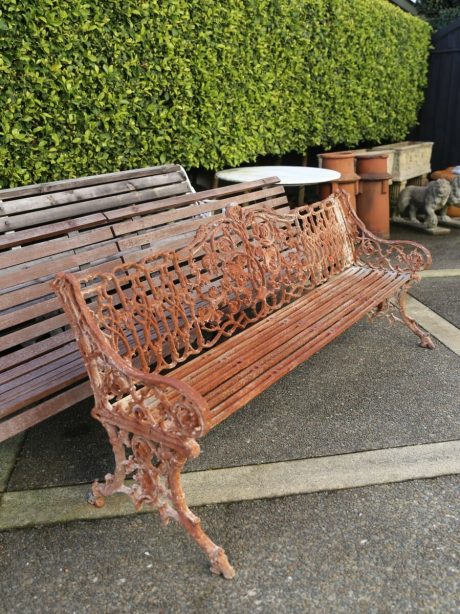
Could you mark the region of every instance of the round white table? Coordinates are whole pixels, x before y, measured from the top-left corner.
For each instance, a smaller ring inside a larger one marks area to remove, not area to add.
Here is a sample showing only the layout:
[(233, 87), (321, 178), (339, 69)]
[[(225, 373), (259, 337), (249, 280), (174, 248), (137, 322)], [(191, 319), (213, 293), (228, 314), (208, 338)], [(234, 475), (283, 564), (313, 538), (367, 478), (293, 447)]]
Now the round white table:
[[(294, 186), (302, 188), (306, 185), (311, 185), (335, 181), (341, 177), (339, 172), (327, 169), (303, 166), (253, 166), (228, 169), (216, 172), (216, 180), (236, 183), (256, 180), (275, 176), (279, 178), (280, 182), (283, 186)], [(303, 189), (299, 195), (299, 201), (303, 200)], [(304, 203), (299, 202), (299, 205)]]

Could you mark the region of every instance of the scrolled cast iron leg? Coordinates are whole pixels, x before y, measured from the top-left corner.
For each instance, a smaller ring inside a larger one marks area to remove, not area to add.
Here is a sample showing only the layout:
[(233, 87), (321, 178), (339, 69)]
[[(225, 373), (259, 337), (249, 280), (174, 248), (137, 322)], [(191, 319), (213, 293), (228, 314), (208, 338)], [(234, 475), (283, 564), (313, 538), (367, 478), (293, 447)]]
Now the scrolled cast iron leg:
[(97, 507), (102, 507), (105, 502), (105, 498), (115, 492), (125, 492), (124, 483), (126, 475), (126, 455), (123, 440), (124, 433), (115, 426), (101, 421), (108, 434), (115, 458), (115, 467), (114, 474), (107, 474), (105, 477), (105, 483), (94, 482), (87, 496), (87, 501), (91, 504)]
[(177, 519), (205, 553), (208, 557), (211, 563), (210, 569), (213, 574), (222, 574), (225, 579), (232, 579), (235, 575), (235, 570), (230, 564), (224, 550), (212, 541), (202, 528), (200, 519), (191, 512), (186, 503), (184, 494), (181, 483), (180, 476), (181, 471), (185, 463), (186, 459), (181, 459), (175, 458), (171, 460), (168, 475), (168, 482), (171, 493), (171, 502), (177, 514)]
[(434, 344), (429, 334), (420, 329), (416, 321), (407, 314), (407, 307), (406, 303), (407, 297), (407, 288), (403, 288), (398, 295), (398, 305), (402, 320), (408, 327), (412, 332), (420, 338), (420, 342), (419, 345), (424, 348), (434, 349)]
[(388, 310), (389, 305), (389, 301), (388, 298), (377, 305), (376, 310), (377, 314), (383, 313), (384, 312)]

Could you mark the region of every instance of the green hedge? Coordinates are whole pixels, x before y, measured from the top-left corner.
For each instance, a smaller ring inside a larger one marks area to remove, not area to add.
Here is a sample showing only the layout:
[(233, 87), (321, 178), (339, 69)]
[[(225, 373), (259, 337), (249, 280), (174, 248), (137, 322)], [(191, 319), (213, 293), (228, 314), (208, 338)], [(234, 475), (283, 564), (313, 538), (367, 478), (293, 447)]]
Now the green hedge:
[(437, 30), (449, 25), (451, 22), (460, 17), (460, 5), (459, 0), (418, 0), (418, 11), (421, 16), (426, 18), (432, 27)]
[(236, 165), (267, 153), (305, 152), (309, 146), (401, 139), (414, 123), (423, 97), (430, 29), (427, 24), (383, 0), (184, 0), (6, 0), (0, 6), (0, 107), (1, 111), (0, 182), (3, 187), (175, 161), (188, 167), (199, 166), (211, 169)]

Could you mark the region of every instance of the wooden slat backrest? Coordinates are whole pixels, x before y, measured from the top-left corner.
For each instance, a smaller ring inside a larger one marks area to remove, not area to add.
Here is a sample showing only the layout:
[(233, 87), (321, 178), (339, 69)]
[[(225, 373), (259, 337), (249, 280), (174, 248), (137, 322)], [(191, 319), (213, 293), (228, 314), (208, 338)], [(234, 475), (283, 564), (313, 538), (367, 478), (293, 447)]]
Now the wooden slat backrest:
[[(284, 192), (275, 178), (195, 193), (188, 182), (188, 192), (163, 198), (163, 191), (153, 192), (142, 183), (139, 199), (133, 191), (121, 193), (124, 200), (127, 194), (131, 199), (121, 206), (115, 188), (128, 180), (132, 185), (166, 175), (157, 168), (114, 174), (108, 182), (104, 176), (84, 179), (3, 191), (0, 195), (3, 200), (3, 206), (16, 229), (0, 234), (0, 420), (25, 406), (28, 397), (25, 393), (13, 403), (14, 381), (26, 381), (28, 370), (38, 374), (42, 365), (60, 369), (61, 376), (76, 352), (64, 315), (50, 285), (56, 273), (65, 270), (81, 276), (93, 270), (111, 270), (117, 263), (142, 257), (153, 249), (181, 247), (209, 215), (218, 216), (228, 202), (246, 200), (249, 207), (261, 201), (272, 207), (284, 210), (288, 207)], [(97, 197), (86, 202), (105, 206), (101, 210), (70, 217), (85, 190), (92, 186), (97, 188)], [(41, 198), (37, 212), (58, 212), (59, 216), (44, 224), (36, 224), (28, 199)], [(182, 167), (171, 166), (172, 186), (183, 184), (175, 179)], [(71, 202), (72, 191), (77, 193), (76, 201)], [(66, 188), (64, 197), (59, 190), (59, 186)], [(107, 188), (110, 195), (105, 197), (102, 190)], [(81, 380), (81, 370), (74, 369)], [(42, 200), (51, 196), (53, 202)], [(123, 175), (123, 181), (118, 181), (119, 175)]]
[[(149, 203), (171, 196), (181, 196), (195, 193), (183, 168), (178, 165), (161, 166), (4, 190), (0, 191), (0, 420), (33, 399), (34, 386), (43, 395), (45, 371), (53, 369), (53, 374), (60, 373), (63, 379), (66, 368), (82, 378), (84, 371), (64, 315), (50, 285), (57, 271), (68, 270), (77, 273), (90, 270), (94, 267), (108, 269), (120, 261), (119, 247), (105, 211), (128, 208), (137, 203)], [(15, 392), (15, 386), (22, 386), (22, 393)], [(73, 377), (69, 374), (69, 384)]]
[[(262, 201), (273, 207), (287, 207), (287, 202), (281, 187), (272, 185), (265, 189), (266, 182), (255, 182), (247, 186), (234, 186), (230, 189), (216, 190), (201, 193), (206, 201), (197, 201), (202, 195), (190, 194), (178, 199), (162, 199), (144, 204), (140, 216), (130, 205), (125, 212), (118, 209), (105, 213), (105, 226), (101, 222), (97, 228), (85, 228), (68, 233), (67, 225), (60, 236), (0, 251), (0, 352), (48, 333), (54, 333), (61, 325), (62, 318), (53, 313), (60, 308), (49, 286), (56, 273), (63, 270), (76, 272), (104, 265), (109, 267), (121, 258), (143, 257), (145, 251), (172, 246), (179, 247), (207, 218), (202, 215), (219, 215), (223, 207), (232, 199), (240, 203), (243, 196), (249, 206)], [(112, 224), (110, 219), (115, 210), (117, 219), (123, 218), (122, 222)], [(44, 319), (51, 314), (49, 329)]]
[(86, 314), (87, 319), (93, 317), (115, 350), (146, 371), (153, 369), (158, 372), (168, 369), (214, 345), (222, 339), (265, 317), (274, 310), (292, 301), (353, 264), (353, 240), (346, 223), (347, 212), (339, 196), (334, 195), (322, 202), (289, 214), (254, 204), (253, 195), (245, 194), (247, 207), (230, 206), (224, 215), (207, 220), (192, 240), (184, 238), (186, 245), (173, 251), (154, 254), (139, 262), (128, 262), (107, 273), (92, 273), (74, 281), (94, 315)]
[(171, 196), (194, 192), (183, 168), (178, 165), (161, 166), (96, 176), (0, 191), (0, 232), (29, 228), (47, 223), (105, 211), (110, 208), (121, 207)]
[(249, 207), (263, 204), (271, 209), (287, 211), (289, 207), (283, 187), (277, 184), (277, 177), (234, 185), (201, 192), (195, 195), (186, 195), (173, 199), (167, 199), (141, 205), (135, 208), (107, 211), (106, 216), (113, 221), (112, 229), (118, 240), (120, 253), (125, 261), (138, 260), (145, 256), (145, 251), (160, 251), (179, 248), (187, 243), (201, 225), (207, 222), (210, 217), (221, 216), (224, 209), (231, 203)]

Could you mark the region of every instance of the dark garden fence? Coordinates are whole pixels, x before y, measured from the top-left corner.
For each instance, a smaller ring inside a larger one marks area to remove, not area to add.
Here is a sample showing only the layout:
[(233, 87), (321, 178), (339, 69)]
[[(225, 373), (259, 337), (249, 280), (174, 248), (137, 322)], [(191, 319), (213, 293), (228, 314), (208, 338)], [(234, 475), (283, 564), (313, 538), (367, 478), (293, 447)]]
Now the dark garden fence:
[(418, 140), (434, 141), (432, 160), (433, 171), (460, 164), (460, 18), (449, 25), (435, 33), (432, 39), (434, 47), (430, 55), (428, 84), (425, 100), (419, 115), (420, 123), (413, 136)]

